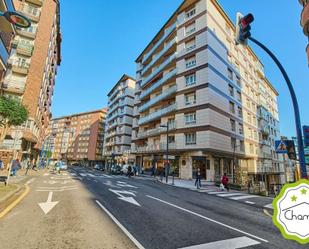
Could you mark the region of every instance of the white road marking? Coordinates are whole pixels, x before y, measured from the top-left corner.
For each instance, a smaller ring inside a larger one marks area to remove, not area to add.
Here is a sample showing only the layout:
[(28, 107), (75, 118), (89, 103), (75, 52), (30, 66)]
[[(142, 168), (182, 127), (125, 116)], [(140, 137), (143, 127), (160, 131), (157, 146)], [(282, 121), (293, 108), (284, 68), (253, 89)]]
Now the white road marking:
[(267, 243), (268, 241), (264, 239), (254, 235), (246, 232), (234, 227), (227, 225), (223, 223), (210, 218), (199, 214), (194, 212), (178, 206), (174, 204), (170, 203), (155, 197), (149, 195), (145, 195), (148, 197), (155, 200), (165, 204), (181, 210), (183, 211), (199, 217), (214, 223), (230, 229), (241, 233), (245, 235), (262, 241)]
[(252, 205), (256, 203), (255, 202), (247, 201), (244, 202), (250, 204)]
[(90, 177), (94, 177), (96, 176), (90, 173), (86, 174)]
[(246, 195), (244, 196), (230, 197), (229, 199), (235, 200), (239, 200), (251, 198), (255, 198), (259, 196), (251, 195)]
[(70, 188), (77, 187), (77, 185), (73, 185), (71, 186), (67, 186), (53, 187), (38, 187), (38, 189), (61, 189)]
[(53, 209), (59, 202), (60, 201), (52, 202), (52, 198), (53, 192), (49, 192), (48, 198), (46, 202), (42, 203), (38, 203), (38, 204), (41, 208), (45, 214), (45, 215)]
[(219, 194), (216, 196), (223, 197), (236, 196), (239, 195), (237, 196), (242, 195), (243, 197), (243, 193), (225, 193), (223, 194)]
[(225, 249), (235, 249), (247, 247), (259, 244), (261, 243), (257, 241), (244, 236), (245, 237), (241, 237), (230, 239), (224, 240), (208, 243), (200, 245), (191, 246), (182, 248), (180, 249), (218, 249), (216, 248)]
[(88, 175), (84, 173), (79, 173), (82, 177), (86, 177)]
[(71, 172), (70, 174), (73, 176), (76, 176), (76, 173)]
[(47, 192), (51, 191), (56, 192), (68, 191), (72, 190), (76, 190), (79, 188), (68, 188), (66, 189), (53, 190), (45, 189), (37, 190), (35, 191), (42, 192)]
[(264, 208), (268, 208), (273, 209), (273, 207), (272, 202), (271, 204), (265, 205)]
[(44, 176), (49, 176), (49, 173), (44, 173)]
[(135, 196), (137, 196), (132, 192), (124, 190), (118, 190), (110, 189), (108, 190), (116, 194), (117, 196), (118, 194), (118, 199), (125, 201), (138, 206), (142, 206), (132, 197), (126, 197), (122, 194), (127, 194)]
[(134, 186), (133, 186), (124, 182), (118, 181), (117, 180), (117, 185), (121, 187), (122, 187), (137, 188), (139, 188)]
[(222, 191), (218, 192), (218, 191), (214, 192), (208, 192), (208, 194), (213, 195), (222, 194), (224, 192)]
[(104, 174), (101, 176), (108, 178), (112, 178), (114, 177)]
[(141, 249), (145, 249), (134, 237), (118, 220), (101, 204), (97, 199), (96, 202), (105, 213), (114, 221), (117, 225), (127, 236), (137, 247), (137, 248)]
[(210, 191), (205, 189), (204, 189), (200, 189), (196, 191), (203, 193), (208, 192)]
[(34, 181), (35, 181), (35, 178), (33, 178), (29, 180), (25, 183), (28, 185)]
[(93, 181), (97, 183), (98, 181), (94, 179)]

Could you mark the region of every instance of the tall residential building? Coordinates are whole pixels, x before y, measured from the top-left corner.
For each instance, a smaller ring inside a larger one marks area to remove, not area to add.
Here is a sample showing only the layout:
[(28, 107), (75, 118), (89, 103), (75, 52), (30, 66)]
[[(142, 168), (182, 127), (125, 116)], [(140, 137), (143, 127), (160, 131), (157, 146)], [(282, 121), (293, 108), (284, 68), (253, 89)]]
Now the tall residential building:
[[(57, 70), (57, 66), (60, 65), (61, 58), (60, 49), (61, 44), (60, 21), (60, 4), (58, 0), (14, 0), (15, 9), (21, 12), (31, 20), (31, 25), (28, 29), (22, 28), (16, 28), (17, 34), (13, 40), (12, 47), (8, 64), (9, 64), (1, 89), (3, 95), (20, 100), (26, 107), (29, 112), (29, 118), (25, 124), (19, 128), (23, 133), (22, 139), (18, 141), (16, 148), (22, 161), (26, 159), (36, 160), (41, 149), (43, 139), (51, 117), (51, 106)], [(8, 149), (13, 149), (13, 142), (9, 134), (4, 142)]]
[(299, 0), (299, 2), (303, 7), (303, 9), (301, 15), (301, 20), (300, 22), (303, 29), (304, 34), (308, 37), (308, 44), (306, 48), (306, 51), (308, 59), (308, 65), (309, 63), (309, 0)]
[[(136, 156), (136, 164), (146, 169), (154, 167), (163, 167), (168, 141), (170, 163), (176, 174), (185, 179), (192, 179), (199, 166), (203, 178), (212, 182), (218, 182), (223, 173), (227, 173), (232, 183), (246, 188), (248, 183), (264, 185), (261, 189), (274, 182), (284, 182), (284, 170), (279, 157), (275, 152), (274, 141), (280, 137), (277, 99), (278, 93), (264, 75), (263, 65), (250, 47), (235, 46), (235, 26), (216, 0), (185, 0), (178, 8), (139, 56), (136, 61), (137, 65), (136, 84), (132, 141), (132, 151)], [(169, 134), (167, 139), (167, 124), (169, 128)]]
[(63, 160), (70, 162), (80, 162), (92, 166), (97, 163), (103, 163), (103, 158), (104, 128), (107, 109), (105, 108), (99, 110), (71, 115), (53, 119), (51, 120), (45, 140), (44, 147), (44, 151), (48, 151), (52, 152), (52, 161)]
[(131, 145), (132, 128), (133, 114), (134, 96), (135, 86), (135, 79), (127, 75), (123, 75), (108, 94), (108, 114), (106, 119), (104, 151), (104, 156), (111, 162), (115, 160), (120, 163), (128, 162)]

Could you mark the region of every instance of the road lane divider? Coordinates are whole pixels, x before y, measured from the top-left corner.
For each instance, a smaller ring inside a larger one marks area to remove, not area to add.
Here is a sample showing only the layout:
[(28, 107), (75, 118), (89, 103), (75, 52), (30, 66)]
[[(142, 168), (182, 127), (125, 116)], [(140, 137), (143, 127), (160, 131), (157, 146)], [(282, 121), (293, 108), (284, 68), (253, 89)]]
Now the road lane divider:
[(266, 243), (268, 243), (268, 241), (262, 238), (252, 234), (244, 231), (240, 229), (227, 225), (221, 222), (208, 217), (202, 215), (197, 213), (181, 207), (176, 205), (160, 199), (149, 195), (146, 195), (147, 197), (157, 201), (173, 207), (175, 208), (191, 214), (206, 220), (222, 226), (230, 229), (243, 234), (250, 237), (257, 239)]
[(134, 237), (117, 219), (117, 218), (112, 215), (97, 199), (96, 202), (99, 206), (116, 224), (125, 234), (137, 247), (137, 248), (141, 249), (145, 249), (140, 242), (136, 239)]

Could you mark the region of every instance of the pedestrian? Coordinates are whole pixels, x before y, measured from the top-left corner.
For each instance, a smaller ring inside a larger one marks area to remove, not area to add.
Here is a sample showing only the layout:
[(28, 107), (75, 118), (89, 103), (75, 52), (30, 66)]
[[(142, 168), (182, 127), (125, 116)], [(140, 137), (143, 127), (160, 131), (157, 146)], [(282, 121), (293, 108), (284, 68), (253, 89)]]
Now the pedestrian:
[(137, 168), (138, 167), (134, 166), (133, 167), (134, 176), (138, 175), (137, 174)]
[(196, 176), (195, 185), (197, 188), (198, 189), (202, 188), (201, 187), (201, 174), (199, 166), (197, 169)]
[(229, 185), (228, 187), (229, 182), (229, 178), (227, 176), (225, 172), (221, 179), (221, 183), (224, 187), (225, 188), (226, 188), (228, 192), (229, 190)]
[(28, 171), (31, 166), (30, 160), (28, 160), (30, 159), (26, 160), (26, 168), (25, 175), (27, 175)]
[(127, 171), (127, 175), (130, 179), (132, 173), (132, 169), (131, 165), (129, 165)]

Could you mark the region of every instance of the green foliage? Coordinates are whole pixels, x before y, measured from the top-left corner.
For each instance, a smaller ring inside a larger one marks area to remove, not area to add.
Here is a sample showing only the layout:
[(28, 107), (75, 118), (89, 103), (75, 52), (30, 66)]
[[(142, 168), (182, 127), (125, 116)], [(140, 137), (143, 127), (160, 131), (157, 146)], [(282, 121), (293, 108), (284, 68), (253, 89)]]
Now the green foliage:
[(26, 108), (18, 101), (7, 97), (1, 96), (0, 99), (0, 125), (3, 126), (7, 125), (10, 126), (18, 126), (24, 123), (28, 118), (28, 112)]
[(52, 154), (52, 152), (50, 151), (46, 151), (46, 156), (47, 158), (51, 158)]

